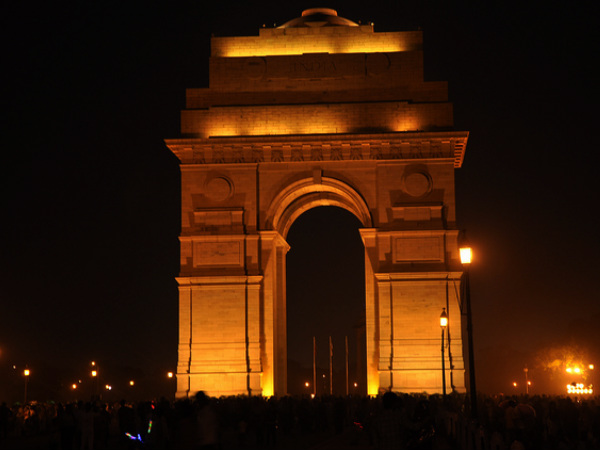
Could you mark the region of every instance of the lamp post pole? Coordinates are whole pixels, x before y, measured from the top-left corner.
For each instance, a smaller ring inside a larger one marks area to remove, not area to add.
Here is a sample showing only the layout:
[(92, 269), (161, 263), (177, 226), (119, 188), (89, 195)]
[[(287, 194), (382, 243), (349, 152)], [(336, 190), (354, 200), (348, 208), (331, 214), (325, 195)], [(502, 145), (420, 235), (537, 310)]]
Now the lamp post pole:
[(477, 397), (475, 373), (473, 342), (473, 337), (472, 318), (470, 292), (469, 268), (472, 256), (470, 247), (460, 248), (460, 255), (464, 270), (464, 292), (467, 317), (467, 330), (469, 361), (469, 379), (470, 391), (471, 413), (472, 418), (476, 419), (478, 417), (477, 410)]
[(445, 365), (445, 359), (444, 338), (446, 328), (448, 324), (448, 317), (444, 307), (442, 313), (440, 317), (441, 337), (441, 355), (442, 361), (441, 359), (442, 373), (442, 390), (444, 401), (446, 398), (446, 388)]
[(30, 370), (27, 368), (23, 371), (25, 379), (24, 390), (24, 405), (28, 404), (27, 403), (27, 395), (28, 381), (30, 374)]

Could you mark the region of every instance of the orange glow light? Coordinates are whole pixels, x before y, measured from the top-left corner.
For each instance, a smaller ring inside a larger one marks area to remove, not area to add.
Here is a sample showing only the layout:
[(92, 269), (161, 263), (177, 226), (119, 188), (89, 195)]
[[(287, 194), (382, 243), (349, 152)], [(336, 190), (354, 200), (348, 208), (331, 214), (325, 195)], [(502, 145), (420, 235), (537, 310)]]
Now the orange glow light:
[(378, 381), (374, 380), (368, 380), (367, 388), (367, 392), (369, 396), (376, 396), (378, 395), (379, 385)]
[(444, 307), (441, 317), (440, 315), (440, 325), (443, 329), (444, 328), (448, 326), (448, 317)]
[(472, 260), (472, 252), (470, 247), (462, 247), (464, 248), (460, 248), (460, 259), (462, 264), (470, 264)]
[(280, 35), (277, 39), (251, 36), (243, 37), (224, 37), (212, 39), (212, 55), (218, 57), (245, 57), (299, 55), (306, 53), (326, 53), (335, 54), (387, 52), (398, 52), (411, 50), (414, 45), (408, 42), (406, 38), (399, 33), (376, 33), (372, 31), (368, 34), (358, 28), (353, 30), (347, 30), (347, 36), (341, 36), (334, 34), (313, 34), (306, 40), (306, 36)]
[(593, 394), (593, 389), (592, 385), (587, 386), (587, 387), (583, 385), (585, 384), (579, 383), (576, 384), (575, 383), (567, 385), (567, 393), (570, 394), (583, 394), (588, 395)]

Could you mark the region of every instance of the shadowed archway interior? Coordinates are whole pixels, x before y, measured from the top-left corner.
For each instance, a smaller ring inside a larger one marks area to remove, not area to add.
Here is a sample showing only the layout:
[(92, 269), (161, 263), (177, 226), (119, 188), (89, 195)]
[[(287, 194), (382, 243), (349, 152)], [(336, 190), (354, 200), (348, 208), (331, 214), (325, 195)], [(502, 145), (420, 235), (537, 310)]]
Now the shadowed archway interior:
[[(349, 383), (353, 392), (353, 383), (360, 379), (359, 390), (366, 378), (364, 344), (365, 289), (364, 270), (364, 247), (359, 234), (360, 222), (354, 215), (339, 207), (317, 207), (304, 212), (291, 226), (287, 239), (290, 249), (287, 254), (287, 311), (288, 389), (290, 394), (313, 393), (313, 337), (316, 338), (317, 394), (329, 392), (329, 335), (333, 339), (333, 393), (345, 393), (346, 386), (345, 367), (345, 336), (348, 340)], [(304, 385), (308, 380), (310, 387)]]

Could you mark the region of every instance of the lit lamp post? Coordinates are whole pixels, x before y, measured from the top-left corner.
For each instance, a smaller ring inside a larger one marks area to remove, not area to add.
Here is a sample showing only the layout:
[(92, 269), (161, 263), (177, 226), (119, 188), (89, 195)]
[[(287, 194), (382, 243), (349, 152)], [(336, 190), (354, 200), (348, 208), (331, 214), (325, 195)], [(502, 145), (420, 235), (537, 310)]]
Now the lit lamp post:
[(24, 391), (24, 405), (28, 404), (27, 403), (27, 393), (28, 381), (30, 374), (30, 370), (27, 368), (25, 368), (23, 373), (25, 378)]
[(472, 322), (472, 318), (470, 294), (469, 269), (472, 258), (472, 253), (471, 248), (467, 246), (460, 247), (460, 259), (464, 269), (464, 301), (466, 305), (467, 323), (467, 330), (469, 361), (468, 359), (469, 369), (469, 380), (471, 407), (471, 412), (472, 418), (477, 418), (477, 397), (475, 373)]
[(444, 337), (446, 329), (448, 325), (448, 316), (444, 307), (442, 313), (440, 316), (441, 338), (441, 345), (442, 379), (442, 389), (444, 400), (446, 396), (446, 385), (445, 368)]
[(99, 393), (99, 387), (98, 374), (97, 370), (92, 370), (91, 373), (92, 378), (93, 376), (96, 394), (97, 396)]

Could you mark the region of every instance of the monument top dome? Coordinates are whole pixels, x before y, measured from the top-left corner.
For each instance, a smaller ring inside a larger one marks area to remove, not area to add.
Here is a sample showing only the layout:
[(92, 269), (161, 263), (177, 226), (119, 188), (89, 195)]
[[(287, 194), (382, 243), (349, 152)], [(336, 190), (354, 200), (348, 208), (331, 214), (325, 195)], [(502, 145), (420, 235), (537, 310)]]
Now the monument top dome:
[(350, 20), (338, 16), (337, 11), (329, 8), (310, 8), (312, 9), (307, 9), (302, 12), (302, 16), (291, 20), (278, 27), (279, 28), (292, 28), (315, 27), (344, 26), (359, 26), (358, 24)]

